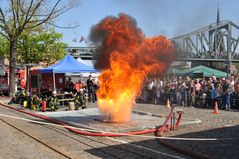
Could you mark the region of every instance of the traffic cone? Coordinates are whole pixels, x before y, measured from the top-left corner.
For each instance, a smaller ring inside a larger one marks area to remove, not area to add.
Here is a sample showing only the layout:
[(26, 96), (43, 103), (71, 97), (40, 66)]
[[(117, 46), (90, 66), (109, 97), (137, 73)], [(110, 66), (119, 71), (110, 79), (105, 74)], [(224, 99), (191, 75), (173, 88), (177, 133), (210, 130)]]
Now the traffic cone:
[(166, 108), (168, 109), (172, 108), (170, 107), (170, 103), (169, 99), (167, 99)]
[(214, 110), (213, 114), (219, 114), (217, 101), (216, 100), (214, 106)]

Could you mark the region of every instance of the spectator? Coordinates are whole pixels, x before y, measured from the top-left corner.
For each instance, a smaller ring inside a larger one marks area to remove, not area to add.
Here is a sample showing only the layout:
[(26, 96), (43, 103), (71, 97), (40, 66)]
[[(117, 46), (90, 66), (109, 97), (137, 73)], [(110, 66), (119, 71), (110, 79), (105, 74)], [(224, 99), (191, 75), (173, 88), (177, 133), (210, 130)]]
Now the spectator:
[(200, 83), (199, 84), (199, 79), (197, 79), (194, 87), (195, 91), (195, 107), (199, 107), (198, 106), (197, 104), (200, 99), (200, 94), (202, 87)]
[(181, 104), (179, 105), (186, 106), (186, 102), (187, 104), (186, 99), (186, 93), (188, 88), (185, 83), (184, 81), (182, 84), (182, 85), (179, 86), (181, 97)]
[(159, 78), (156, 83), (156, 99), (155, 104), (159, 104), (160, 102), (161, 94), (162, 90), (161, 92), (162, 89), (162, 85), (163, 86), (162, 82)]
[(239, 106), (239, 81), (237, 81), (235, 85), (235, 90), (234, 94), (235, 96), (235, 108), (237, 108), (238, 110)]
[[(200, 79), (202, 80), (197, 79), (194, 81), (187, 77), (178, 77), (174, 76), (170, 78), (168, 77), (163, 79), (163, 81), (155, 81), (155, 82), (151, 79), (147, 79), (143, 86), (142, 95), (142, 99), (147, 103), (153, 101), (148, 99), (154, 99), (154, 97), (157, 97), (156, 104), (159, 97), (164, 104), (165, 104), (168, 98), (172, 104), (174, 102), (180, 105), (196, 106), (195, 107), (206, 105), (204, 106), (210, 106), (210, 107), (214, 106), (214, 102), (217, 101), (219, 108), (226, 108), (227, 111), (234, 107), (239, 108), (239, 74), (234, 77), (233, 75), (231, 78), (226, 80), (225, 78), (217, 79), (214, 75), (210, 78), (206, 79)], [(155, 92), (149, 94), (149, 90), (155, 88)]]
[(211, 85), (211, 95), (210, 93), (211, 101), (211, 105), (214, 106), (215, 101), (217, 97), (216, 87), (215, 89), (213, 82)]
[(231, 90), (230, 85), (230, 80), (227, 78), (224, 82), (222, 87), (223, 91), (223, 96), (224, 100), (223, 105), (227, 111), (230, 110), (231, 105), (230, 104), (230, 98), (231, 92), (230, 88)]
[(195, 91), (194, 82), (193, 79), (190, 83), (189, 94), (190, 95), (189, 98), (190, 98), (189, 102), (190, 104), (188, 105), (194, 106), (195, 102)]
[(94, 84), (95, 86), (92, 76), (93, 75), (89, 75), (89, 77), (87, 81), (87, 85), (89, 98), (89, 101), (94, 103), (95, 101), (95, 91)]
[(72, 81), (70, 76), (66, 82), (66, 89), (68, 92), (72, 92), (74, 88), (74, 83)]
[(222, 108), (222, 90), (221, 85), (219, 82), (216, 86), (215, 90), (216, 94), (216, 100), (218, 103), (219, 108), (223, 109)]
[(178, 106), (181, 106), (181, 93), (179, 87), (176, 89), (176, 102)]
[(93, 79), (94, 87), (94, 95), (95, 101), (97, 101), (97, 97), (96, 92), (99, 88), (99, 84), (97, 79)]

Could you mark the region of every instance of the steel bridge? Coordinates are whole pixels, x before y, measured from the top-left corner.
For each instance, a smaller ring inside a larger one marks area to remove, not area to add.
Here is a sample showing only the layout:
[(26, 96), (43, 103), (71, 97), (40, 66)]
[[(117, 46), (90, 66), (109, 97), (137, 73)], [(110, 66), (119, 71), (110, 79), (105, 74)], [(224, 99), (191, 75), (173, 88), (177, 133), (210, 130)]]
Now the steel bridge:
[(70, 53), (72, 56), (77, 58), (78, 57), (82, 58), (83, 59), (90, 60), (92, 59), (92, 55), (93, 55), (97, 48), (98, 47), (67, 47), (66, 50), (66, 52)]
[(176, 49), (176, 61), (195, 61), (222, 62), (239, 62), (239, 51), (238, 47), (239, 37), (239, 27), (234, 23), (230, 21), (224, 21), (212, 24), (203, 28), (183, 35), (170, 39)]
[[(230, 21), (223, 21), (214, 23), (201, 29), (176, 37), (170, 39), (176, 49), (176, 61), (189, 61), (194, 62), (192, 61), (211, 62), (223, 62), (226, 64), (239, 62), (239, 49), (238, 45), (239, 41), (239, 26), (234, 23)], [(97, 47), (68, 47), (66, 52), (70, 52), (73, 56), (77, 57), (81, 57), (83, 59), (92, 59), (92, 54), (96, 51)]]

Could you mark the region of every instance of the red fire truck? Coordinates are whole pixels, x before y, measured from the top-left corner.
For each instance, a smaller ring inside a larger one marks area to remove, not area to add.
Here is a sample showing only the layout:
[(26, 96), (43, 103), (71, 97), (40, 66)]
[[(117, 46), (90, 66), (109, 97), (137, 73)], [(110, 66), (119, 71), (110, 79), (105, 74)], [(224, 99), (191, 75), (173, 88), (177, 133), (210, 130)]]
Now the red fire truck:
[(6, 72), (5, 71), (4, 65), (0, 65), (0, 95), (7, 95), (8, 91), (8, 87), (9, 83), (8, 78), (8, 73)]
[[(0, 95), (8, 95), (9, 89), (9, 83), (10, 79), (9, 72), (9, 67), (5, 65), (0, 63)], [(16, 69), (16, 86), (20, 84), (20, 79), (26, 78), (25, 77), (25, 71), (26, 73), (25, 69), (23, 69), (19, 67), (19, 68)]]

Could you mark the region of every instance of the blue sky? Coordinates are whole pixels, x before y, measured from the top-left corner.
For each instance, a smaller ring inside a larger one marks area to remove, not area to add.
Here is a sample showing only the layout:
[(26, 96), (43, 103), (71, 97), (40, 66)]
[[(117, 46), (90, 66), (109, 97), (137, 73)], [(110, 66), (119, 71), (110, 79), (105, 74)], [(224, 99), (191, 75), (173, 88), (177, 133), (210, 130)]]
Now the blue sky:
[[(216, 21), (217, 0), (81, 0), (80, 6), (71, 10), (57, 19), (55, 24), (63, 26), (78, 24), (81, 26), (76, 29), (57, 29), (57, 31), (63, 33), (64, 37), (62, 41), (66, 42), (70, 46), (87, 46), (85, 42), (79, 43), (79, 41), (81, 36), (87, 37), (89, 35), (91, 27), (96, 24), (105, 17), (111, 15), (116, 16), (120, 13), (125, 13), (136, 19), (139, 27), (143, 30), (144, 34), (148, 37), (155, 35), (164, 35), (170, 38), (192, 31), (199, 29)], [(220, 0), (220, 12), (221, 20), (230, 20), (239, 25), (239, 0)], [(75, 38), (77, 38), (77, 42), (71, 41)]]

